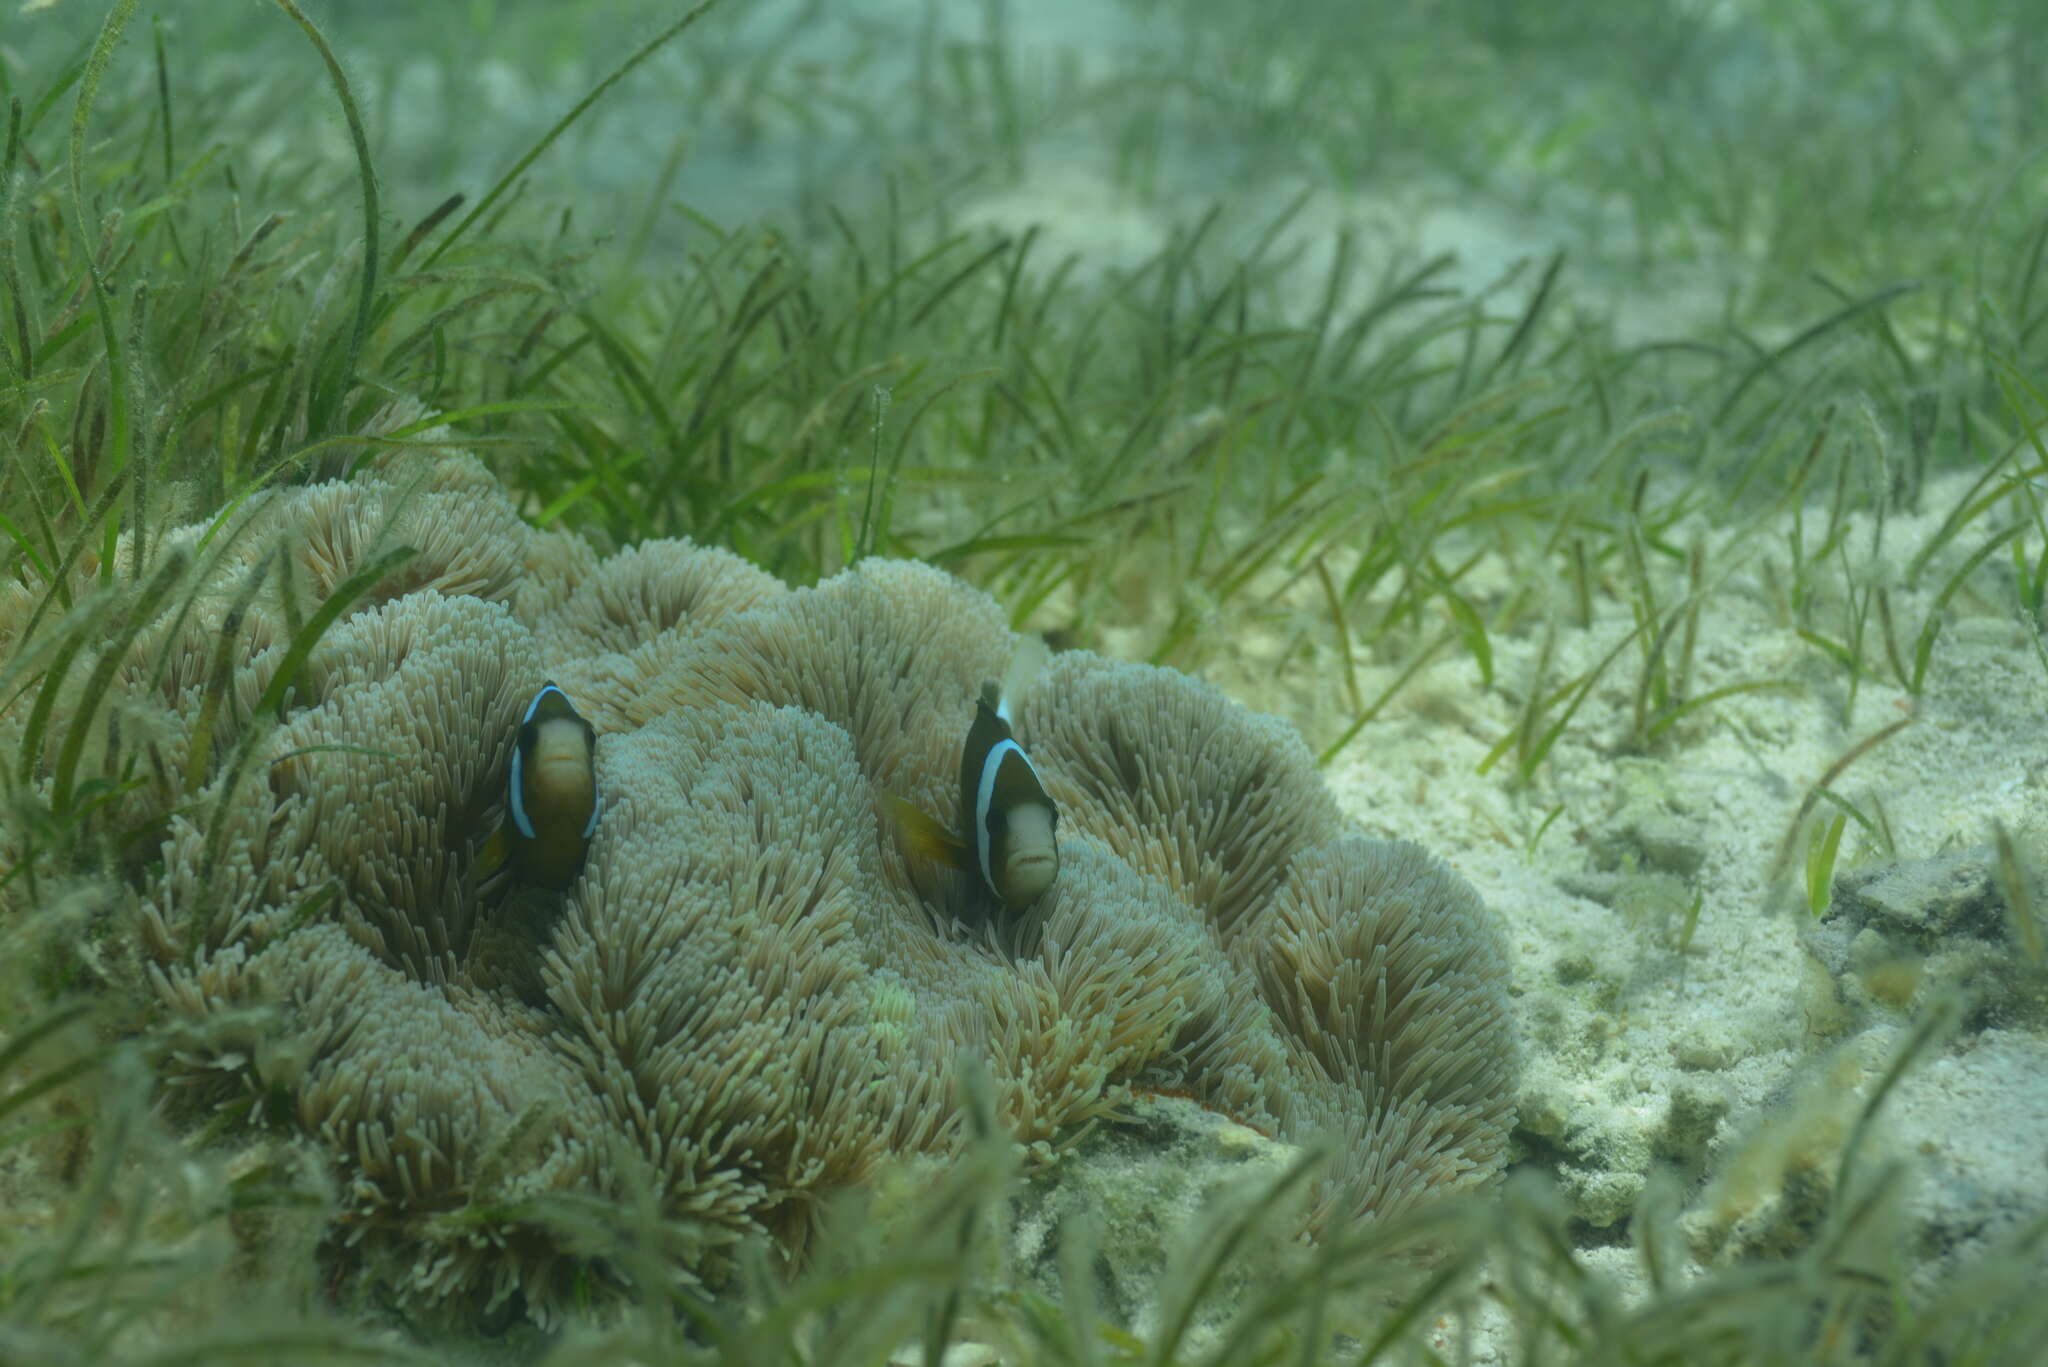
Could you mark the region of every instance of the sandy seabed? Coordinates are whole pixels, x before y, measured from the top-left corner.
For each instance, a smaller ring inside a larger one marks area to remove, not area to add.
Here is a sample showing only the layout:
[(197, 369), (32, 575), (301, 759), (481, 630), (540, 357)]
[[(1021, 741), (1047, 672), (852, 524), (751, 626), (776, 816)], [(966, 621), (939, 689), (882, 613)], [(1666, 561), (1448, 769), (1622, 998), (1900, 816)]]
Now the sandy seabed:
[[(1513, 727), (1540, 648), (1538, 634), (1496, 641), (1495, 687), (1485, 687), (1472, 658), (1447, 658), (1426, 670), (1330, 764), (1329, 780), (1343, 807), (1373, 833), (1423, 842), (1473, 883), (1506, 923), (1526, 1052), (1521, 1125), (1550, 1150), (1571, 1208), (1591, 1232), (1621, 1233), (1652, 1169), (1672, 1165), (1693, 1182), (1685, 1202), (1698, 1220), (1738, 1220), (1772, 1198), (1788, 1163), (1839, 1148), (1858, 1111), (1931, 1000), (1931, 984), (1887, 1010), (1853, 1010), (1809, 947), (1804, 831), (1778, 879), (1772, 869), (1810, 791), (1855, 744), (1908, 717), (1911, 722), (1857, 757), (1829, 786), (1890, 826), (1893, 849), (1849, 823), (1835, 874), (1986, 846), (2001, 822), (2021, 849), (2039, 852), (2048, 833), (2048, 662), (2028, 636), (2034, 628), (1960, 592), (1916, 699), (1892, 676), (1872, 621), (1866, 675), (1850, 709), (1847, 671), (1795, 633), (1772, 586), (1789, 583), (1789, 516), (1778, 526), (1698, 529), (1719, 579), (1699, 618), (1694, 693), (1748, 680), (1786, 680), (1790, 687), (1730, 696), (1672, 727), (1646, 756), (1612, 752), (1629, 730), (1642, 651), (1625, 647), (1528, 787), (1513, 787), (1513, 755), (1478, 773), (1493, 744)], [(2048, 1035), (2016, 1022), (1955, 1034), (1914, 1067), (1887, 1101), (1873, 1129), (1875, 1154), (1908, 1161), (1911, 1217), (1925, 1228), (1970, 1228), (1991, 1237), (2048, 1208)], [(1883, 556), (1870, 556), (1872, 519), (1853, 517), (1849, 564), (1892, 588), (1901, 633), (1916, 633), (1936, 590), (1987, 533), (1963, 536), (1937, 554), (1915, 589), (1902, 588), (1903, 568), (1971, 488), (1972, 475), (1929, 481), (1918, 514), (1886, 519)], [(1607, 598), (1590, 629), (1559, 628), (1550, 685), (1594, 667), (1634, 625), (1626, 606)], [(1624, 1238), (1587, 1256), (1627, 1283), (1638, 1273)], [(1674, 1106), (1693, 1115), (1695, 1148), (1673, 1152)], [(1840, 592), (1816, 614), (1816, 630), (1839, 637)], [(1367, 667), (1360, 686), (1373, 697), (1399, 669)], [(1996, 557), (1979, 575), (2010, 573)]]

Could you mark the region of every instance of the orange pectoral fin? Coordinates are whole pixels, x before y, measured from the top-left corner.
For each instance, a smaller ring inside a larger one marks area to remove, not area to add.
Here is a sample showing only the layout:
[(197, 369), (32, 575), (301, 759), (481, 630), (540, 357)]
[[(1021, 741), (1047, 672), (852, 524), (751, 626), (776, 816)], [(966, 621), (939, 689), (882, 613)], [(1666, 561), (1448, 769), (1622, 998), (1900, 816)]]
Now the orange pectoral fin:
[(961, 840), (915, 804), (893, 793), (884, 792), (879, 795), (879, 808), (886, 821), (894, 827), (906, 852), (926, 862), (971, 872), (972, 862), (969, 852)]
[(473, 866), (477, 882), (482, 882), (490, 878), (504, 868), (510, 861), (512, 850), (511, 840), (506, 826), (500, 825), (484, 842), (478, 849)]

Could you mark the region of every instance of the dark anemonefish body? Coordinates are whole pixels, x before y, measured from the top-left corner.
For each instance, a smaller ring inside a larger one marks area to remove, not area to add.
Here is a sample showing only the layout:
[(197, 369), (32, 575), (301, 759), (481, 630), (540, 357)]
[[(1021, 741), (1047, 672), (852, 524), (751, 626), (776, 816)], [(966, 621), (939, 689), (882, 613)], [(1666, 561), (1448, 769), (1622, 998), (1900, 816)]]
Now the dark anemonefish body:
[(995, 899), (1010, 911), (1026, 909), (1048, 890), (1058, 875), (1057, 812), (1026, 752), (1014, 738), (1009, 710), (1012, 699), (1020, 695), (1044, 657), (1044, 643), (1031, 639), (1019, 652), (1001, 689), (992, 684), (984, 686), (962, 750), (960, 773), (959, 838), (914, 806), (896, 797), (889, 801), (912, 853), (978, 876)]
[(522, 718), (513, 752), (508, 783), (507, 812), (512, 868), (522, 880), (559, 890), (567, 888), (581, 869), (602, 808), (594, 770), (594, 727), (576, 712), (563, 691), (549, 681), (535, 695)]
[(1013, 737), (1006, 701), (992, 686), (984, 689), (963, 750), (961, 772), (961, 816), (970, 842), (969, 851), (985, 884), (1006, 907), (1019, 908), (1030, 905), (1050, 887), (1059, 870), (1055, 835), (1057, 813), (1026, 753)]

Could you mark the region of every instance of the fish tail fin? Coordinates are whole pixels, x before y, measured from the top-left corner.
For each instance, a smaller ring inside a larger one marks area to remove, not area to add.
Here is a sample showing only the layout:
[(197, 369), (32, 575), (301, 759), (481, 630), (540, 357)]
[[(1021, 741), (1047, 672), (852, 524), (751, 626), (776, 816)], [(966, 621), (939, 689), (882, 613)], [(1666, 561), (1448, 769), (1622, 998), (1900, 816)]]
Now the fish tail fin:
[(942, 865), (965, 871), (971, 867), (967, 848), (960, 839), (915, 804), (890, 791), (879, 794), (879, 809), (886, 822), (894, 827), (906, 852), (928, 863)]

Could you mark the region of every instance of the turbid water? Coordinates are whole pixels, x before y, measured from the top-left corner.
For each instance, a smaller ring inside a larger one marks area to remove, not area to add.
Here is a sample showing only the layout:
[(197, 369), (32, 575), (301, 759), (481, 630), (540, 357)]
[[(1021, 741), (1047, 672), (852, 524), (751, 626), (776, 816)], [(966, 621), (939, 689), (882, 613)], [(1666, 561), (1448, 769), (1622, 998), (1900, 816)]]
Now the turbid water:
[[(1631, 1295), (1649, 1294), (1630, 1226), (1646, 1193), (1668, 1192), (1684, 1278), (1803, 1252), (1819, 1234), (1844, 1157), (1898, 1166), (1900, 1198), (1873, 1239), (1902, 1250), (1901, 1285), (1922, 1296), (2048, 1208), (2048, 1043), (2034, 869), (2048, 850), (2048, 655), (2042, 648), (2040, 165), (2042, 40), (1996, 7), (1780, 10), (1762, 3), (1532, 13), (1471, 3), (1370, 20), (1345, 5), (743, 4), (730, 0), (622, 81), (529, 170), (518, 222), (584, 251), (606, 288), (658, 293), (733, 236), (778, 237), (817, 251), (892, 219), (908, 254), (953, 234), (1033, 243), (1021, 277), (1066, 272), (1081, 310), (1167, 313), (1207, 294), (1151, 291), (1151, 272), (1182, 243), (1212, 288), (1254, 255), (1259, 325), (1314, 330), (1363, 358), (1497, 384), (1425, 423), (1399, 397), (1286, 430), (1288, 460), (1380, 510), (1310, 532), (1246, 575), (1197, 573), (1180, 522), (1135, 531), (1114, 588), (1043, 596), (1025, 626), (1078, 633), (1092, 649), (1184, 665), (1308, 736), (1345, 811), (1372, 834), (1420, 841), (1476, 886), (1507, 928), (1524, 1056), (1514, 1163), (1556, 1183), (1578, 1256)], [(391, 242), (455, 192), (476, 198), (674, 9), (629, 3), (474, 4), (350, 4), (319, 15), (362, 108)], [(154, 100), (153, 34), (163, 40), (187, 166), (218, 139), (245, 213), (357, 213), (351, 138), (300, 30), (267, 8), (142, 6), (103, 84), (105, 105)], [(103, 18), (82, 0), (24, 7), (0, 39), (9, 86), (56, 127), (71, 101), (36, 102)], [(1396, 281), (1415, 299), (1489, 320), (1390, 339), (1370, 326)], [(980, 509), (941, 489), (896, 511), (933, 548), (975, 531)], [(1144, 453), (1168, 488), (1218, 409), (1190, 406)], [(1438, 527), (1405, 473), (1452, 461), (1471, 514)], [(1514, 1361), (1514, 1325), (1485, 1323), (1475, 1360)], [(1385, 528), (1432, 528), (1368, 580)], [(1253, 545), (1270, 503), (1214, 522)], [(1888, 1070), (1929, 1020), (1940, 1024), (1895, 1086)], [(1077, 444), (1107, 461), (1114, 418)], [(1252, 443), (1229, 477), (1282, 458)]]

